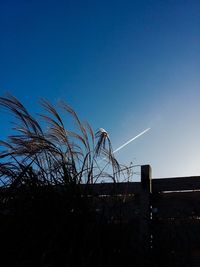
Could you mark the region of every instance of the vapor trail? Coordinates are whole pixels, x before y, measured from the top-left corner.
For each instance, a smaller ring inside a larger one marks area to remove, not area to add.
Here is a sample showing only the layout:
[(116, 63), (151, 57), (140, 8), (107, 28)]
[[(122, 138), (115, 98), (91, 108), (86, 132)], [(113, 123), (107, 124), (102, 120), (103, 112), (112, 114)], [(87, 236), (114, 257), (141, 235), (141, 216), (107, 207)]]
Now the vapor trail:
[(127, 145), (139, 137), (144, 134), (152, 128), (147, 128), (147, 129), (143, 131), (128, 141), (121, 146), (112, 152), (115, 153), (120, 150)]

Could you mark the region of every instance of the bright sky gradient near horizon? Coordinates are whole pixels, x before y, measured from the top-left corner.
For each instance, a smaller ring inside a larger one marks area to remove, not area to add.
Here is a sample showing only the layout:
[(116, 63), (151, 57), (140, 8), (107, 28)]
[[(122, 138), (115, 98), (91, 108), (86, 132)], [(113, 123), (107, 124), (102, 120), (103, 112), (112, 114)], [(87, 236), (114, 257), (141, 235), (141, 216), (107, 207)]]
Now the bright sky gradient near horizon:
[[(63, 99), (77, 111), (81, 119), (86, 120), (96, 129), (102, 127), (108, 131), (115, 149), (149, 127), (152, 129), (115, 154), (120, 162), (127, 164), (151, 164), (154, 178), (181, 176), (200, 175), (200, 0), (116, 0), (86, 1), (69, 0), (65, 1), (55, 0), (41, 1), (35, 0), (9, 0), (0, 2), (0, 95), (10, 92), (17, 97), (34, 113), (38, 112), (37, 104), (39, 97), (45, 97), (55, 104), (59, 99)], [(0, 139), (4, 139), (9, 131), (8, 115), (0, 110)]]

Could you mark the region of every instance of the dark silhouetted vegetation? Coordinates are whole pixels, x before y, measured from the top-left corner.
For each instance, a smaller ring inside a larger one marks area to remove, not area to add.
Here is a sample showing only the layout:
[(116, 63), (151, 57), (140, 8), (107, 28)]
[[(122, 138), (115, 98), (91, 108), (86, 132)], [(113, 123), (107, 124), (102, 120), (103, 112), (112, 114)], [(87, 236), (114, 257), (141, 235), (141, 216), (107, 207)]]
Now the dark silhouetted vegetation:
[[(35, 118), (27, 110), (18, 99), (11, 95), (0, 98), (0, 106), (11, 112), (14, 117), (14, 124), (13, 133), (5, 140), (0, 141), (1, 148), (0, 153), (0, 176), (1, 180), (0, 205), (0, 219), (1, 223), (0, 230), (2, 248), (1, 253), (1, 266), (20, 266), (39, 266), (43, 267), (58, 266), (108, 266), (128, 263), (127, 259), (119, 258), (119, 251), (125, 251), (122, 245), (124, 237), (119, 231), (120, 224), (111, 227), (103, 212), (98, 215), (96, 203), (97, 199), (90, 197), (87, 185), (98, 182), (107, 181), (117, 182), (120, 175), (129, 175), (129, 169), (119, 164), (114, 156), (110, 140), (108, 134), (102, 128), (95, 133), (87, 122), (81, 122), (75, 111), (64, 102), (59, 102), (59, 107), (62, 111), (62, 115), (67, 115), (64, 119), (54, 106), (44, 99), (39, 102), (45, 111)], [(70, 115), (75, 123), (73, 131), (66, 128), (64, 121), (68, 122)], [(127, 238), (126, 242), (131, 242)]]

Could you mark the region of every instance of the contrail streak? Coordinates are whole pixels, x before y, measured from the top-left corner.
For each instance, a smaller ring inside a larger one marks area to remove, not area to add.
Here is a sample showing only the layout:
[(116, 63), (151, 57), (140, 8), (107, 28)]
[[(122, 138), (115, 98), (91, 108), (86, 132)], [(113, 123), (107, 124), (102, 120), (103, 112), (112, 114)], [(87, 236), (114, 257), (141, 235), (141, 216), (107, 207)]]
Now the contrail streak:
[(123, 148), (133, 141), (139, 137), (144, 134), (152, 128), (147, 128), (147, 129), (143, 131), (128, 141), (121, 146), (112, 152), (115, 153)]

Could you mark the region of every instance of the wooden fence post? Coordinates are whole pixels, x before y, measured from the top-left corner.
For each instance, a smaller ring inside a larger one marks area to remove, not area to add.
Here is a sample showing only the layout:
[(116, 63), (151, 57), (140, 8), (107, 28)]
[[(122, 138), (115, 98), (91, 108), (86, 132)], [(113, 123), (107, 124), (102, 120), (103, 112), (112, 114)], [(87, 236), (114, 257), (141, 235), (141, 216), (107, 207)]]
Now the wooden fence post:
[(151, 233), (150, 229), (151, 215), (151, 197), (152, 187), (151, 170), (151, 166), (149, 165), (144, 165), (142, 166), (141, 167), (141, 183), (140, 204), (140, 233), (141, 249), (148, 254), (150, 250), (151, 246)]

